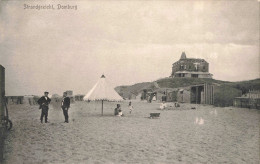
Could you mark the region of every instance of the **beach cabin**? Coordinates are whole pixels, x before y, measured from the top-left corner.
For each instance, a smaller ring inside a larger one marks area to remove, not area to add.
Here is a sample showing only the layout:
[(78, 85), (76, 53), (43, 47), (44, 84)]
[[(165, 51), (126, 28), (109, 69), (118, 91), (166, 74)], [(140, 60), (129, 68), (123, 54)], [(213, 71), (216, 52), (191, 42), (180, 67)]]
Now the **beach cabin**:
[(167, 99), (166, 97), (167, 102), (176, 102), (177, 100), (177, 95), (178, 91), (176, 90), (174, 91), (167, 92)]
[(142, 94), (140, 93), (136, 96), (136, 100), (141, 100)]
[(73, 91), (69, 90), (66, 91), (67, 95), (68, 96), (73, 96)]
[(249, 92), (248, 93), (243, 95), (240, 97), (238, 97), (234, 98), (233, 102), (233, 106), (243, 108), (249, 108), (256, 109), (260, 109), (260, 91), (258, 90), (249, 90)]
[(213, 105), (214, 103), (214, 85), (205, 83), (205, 84), (194, 85), (190, 86), (190, 103), (197, 104), (206, 104)]
[(138, 95), (134, 93), (132, 92), (131, 92), (128, 97), (130, 101), (131, 100), (135, 100), (137, 96)]
[(179, 89), (176, 96), (177, 96), (177, 102), (182, 103), (190, 103), (190, 99), (191, 95), (190, 97), (191, 94), (190, 89), (184, 88), (180, 89)]
[(57, 94), (53, 94), (50, 98), (51, 98), (51, 103), (50, 104), (53, 108), (54, 109), (59, 109), (60, 111), (61, 106), (62, 96), (61, 96)]
[(157, 91), (156, 94), (157, 92), (156, 97), (156, 99), (160, 101), (162, 101), (163, 97), (164, 97), (164, 95), (166, 100), (166, 96), (163, 91)]
[(147, 100), (149, 95), (150, 92), (151, 94), (152, 90), (150, 89), (143, 89), (141, 95), (142, 93), (141, 100)]
[(26, 95), (25, 97), (24, 95), (23, 104), (36, 105), (37, 105), (37, 101), (38, 101), (35, 97), (34, 95)]
[(75, 101), (83, 101), (84, 95), (79, 94), (77, 95), (74, 96)]
[(9, 104), (23, 104), (24, 102), (24, 96), (6, 96), (6, 103)]
[(73, 91), (69, 90), (67, 90), (66, 93), (67, 93), (67, 97), (71, 98), (70, 99), (70, 102), (73, 103), (75, 102), (73, 94)]

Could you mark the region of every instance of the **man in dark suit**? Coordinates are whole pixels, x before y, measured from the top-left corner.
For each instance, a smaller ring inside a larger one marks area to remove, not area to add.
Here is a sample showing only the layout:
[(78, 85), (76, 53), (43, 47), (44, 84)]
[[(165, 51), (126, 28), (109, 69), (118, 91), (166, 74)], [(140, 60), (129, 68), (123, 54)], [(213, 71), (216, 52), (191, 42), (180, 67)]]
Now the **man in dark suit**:
[(68, 120), (69, 116), (68, 115), (68, 110), (70, 107), (70, 99), (71, 98), (67, 97), (67, 92), (64, 92), (63, 95), (63, 99), (61, 103), (61, 108), (62, 108), (65, 119), (65, 123), (66, 123), (70, 122)]
[(42, 110), (40, 119), (42, 124), (43, 121), (43, 117), (45, 117), (45, 123), (48, 123), (48, 111), (49, 107), (48, 107), (51, 101), (51, 100), (48, 96), (48, 92), (46, 92), (48, 91), (44, 92), (44, 96), (43, 96), (37, 101), (40, 106), (39, 109), (43, 109)]

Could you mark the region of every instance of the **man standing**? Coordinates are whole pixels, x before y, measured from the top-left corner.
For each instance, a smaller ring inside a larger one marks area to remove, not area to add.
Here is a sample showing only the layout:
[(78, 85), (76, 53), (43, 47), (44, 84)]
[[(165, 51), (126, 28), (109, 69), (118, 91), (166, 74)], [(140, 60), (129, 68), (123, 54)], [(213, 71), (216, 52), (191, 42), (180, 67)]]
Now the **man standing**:
[(70, 99), (71, 98), (67, 97), (67, 92), (64, 92), (63, 95), (63, 99), (61, 104), (61, 108), (62, 108), (65, 119), (65, 123), (68, 123), (68, 118), (69, 118), (68, 114), (68, 110), (70, 106)]
[(43, 96), (37, 101), (40, 106), (39, 109), (43, 109), (42, 110), (40, 119), (42, 124), (43, 121), (43, 117), (45, 117), (45, 123), (48, 123), (48, 109), (49, 109), (48, 105), (50, 104), (51, 100), (48, 96), (48, 92), (46, 92), (48, 91), (44, 92), (44, 96)]

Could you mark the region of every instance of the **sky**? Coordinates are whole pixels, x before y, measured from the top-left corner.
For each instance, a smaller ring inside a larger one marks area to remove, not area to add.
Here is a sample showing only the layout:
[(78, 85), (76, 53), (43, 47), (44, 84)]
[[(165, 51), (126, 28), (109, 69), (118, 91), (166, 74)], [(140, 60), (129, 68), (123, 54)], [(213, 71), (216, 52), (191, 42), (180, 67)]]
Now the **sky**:
[[(239, 81), (259, 78), (260, 61), (259, 50), (259, 4), (258, 0), (232, 1), (128, 1), (49, 1), (14, 1), (0, 1), (0, 64), (5, 67), (6, 95), (29, 95), (33, 94), (40, 95), (47, 90), (52, 94), (56, 93), (60, 95), (67, 90), (73, 90), (75, 94), (86, 94), (100, 77), (104, 73), (112, 87), (123, 85), (129, 85), (141, 82), (148, 82), (170, 76), (172, 64), (180, 59), (181, 54), (184, 50), (188, 58), (202, 58), (209, 62), (209, 72), (213, 74), (214, 79), (229, 81)], [(77, 5), (77, 10), (46, 10), (24, 9), (24, 4), (33, 5), (52, 5), (56, 8), (57, 4), (68, 5)]]

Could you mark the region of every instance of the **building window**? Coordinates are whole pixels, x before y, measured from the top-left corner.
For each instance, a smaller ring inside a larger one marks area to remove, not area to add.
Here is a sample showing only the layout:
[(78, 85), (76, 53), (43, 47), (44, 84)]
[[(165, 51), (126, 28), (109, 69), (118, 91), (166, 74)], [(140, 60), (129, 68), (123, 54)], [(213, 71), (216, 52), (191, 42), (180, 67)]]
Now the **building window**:
[(195, 69), (197, 72), (199, 69), (199, 63), (194, 63)]
[(181, 64), (180, 69), (183, 70), (184, 68), (183, 64), (182, 66)]
[(198, 74), (192, 74), (193, 79), (194, 78), (198, 78)]
[(186, 65), (184, 65), (184, 69), (186, 70)]

